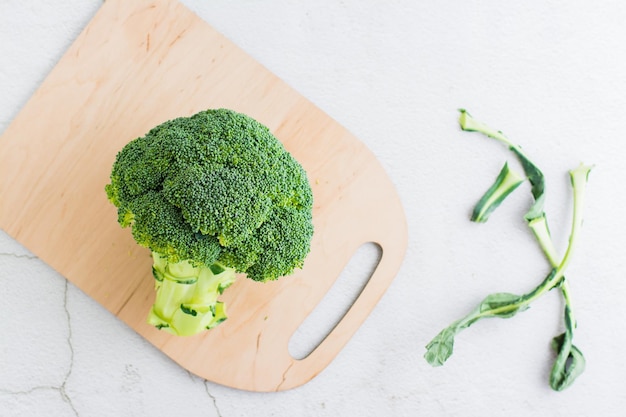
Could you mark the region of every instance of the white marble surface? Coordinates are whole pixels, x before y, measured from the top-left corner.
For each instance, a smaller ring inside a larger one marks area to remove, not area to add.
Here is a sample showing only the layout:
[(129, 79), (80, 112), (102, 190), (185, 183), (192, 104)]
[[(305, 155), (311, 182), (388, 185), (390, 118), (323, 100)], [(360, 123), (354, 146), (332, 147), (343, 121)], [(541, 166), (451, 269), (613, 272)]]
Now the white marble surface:
[[(331, 365), (311, 382), (295, 390), (273, 394), (243, 392), (207, 382), (184, 371), (5, 234), (0, 234), (0, 416), (164, 416), (169, 415), (234, 416), (478, 416), (506, 414), (510, 416), (621, 416), (626, 407), (624, 346), (626, 342), (625, 196), (620, 188), (626, 179), (622, 158), (626, 153), (623, 122), (626, 105), (626, 3), (622, 1), (529, 1), (525, 2), (377, 0), (183, 0), (185, 4), (363, 140), (381, 160), (397, 187), (407, 211), (410, 243), (402, 270), (372, 315)], [(454, 355), (443, 368), (432, 369), (423, 359), (424, 345), (443, 327), (466, 312), (490, 291), (524, 292), (536, 285), (548, 267), (521, 217), (528, 203), (528, 189), (516, 192), (486, 225), (470, 224), (467, 214), (510, 154), (496, 143), (459, 131), (456, 121), (458, 107), (465, 107), (524, 146), (549, 179), (547, 210), (557, 247), (562, 251), (567, 243), (571, 204), (567, 173), (582, 160), (597, 165), (591, 175), (582, 241), (568, 273), (579, 323), (574, 340), (587, 357), (587, 370), (570, 389), (556, 394), (546, 384), (552, 357), (548, 341), (561, 330), (562, 301), (556, 292), (546, 295), (528, 311), (512, 319), (480, 322), (459, 336)], [(0, 133), (7, 126), (101, 4), (102, 0), (0, 1)]]

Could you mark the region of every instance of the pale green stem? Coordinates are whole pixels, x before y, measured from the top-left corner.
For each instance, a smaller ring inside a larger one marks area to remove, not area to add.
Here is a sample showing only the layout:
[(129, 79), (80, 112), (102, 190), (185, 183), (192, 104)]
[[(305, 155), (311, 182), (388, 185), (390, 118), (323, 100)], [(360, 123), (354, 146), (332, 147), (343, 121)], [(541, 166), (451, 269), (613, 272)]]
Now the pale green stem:
[(463, 131), (476, 132), (486, 135), (486, 136), (499, 141), (514, 151), (523, 159), (530, 160), (520, 146), (513, 144), (503, 133), (503, 132), (492, 128), (485, 124), (475, 119), (464, 109), (460, 109), (459, 123)]
[[(547, 259), (552, 267), (557, 268), (560, 262), (550, 234), (545, 216), (532, 219), (528, 224)], [(564, 278), (560, 286), (566, 305), (570, 306), (571, 310), (571, 296), (568, 281)]]
[(158, 328), (170, 333), (180, 336), (189, 336), (214, 327), (226, 319), (225, 305), (217, 299), (221, 293), (235, 281), (235, 270), (216, 263), (210, 266), (193, 265), (188, 261), (171, 262), (157, 253), (153, 251), (156, 297), (148, 317), (148, 322)]

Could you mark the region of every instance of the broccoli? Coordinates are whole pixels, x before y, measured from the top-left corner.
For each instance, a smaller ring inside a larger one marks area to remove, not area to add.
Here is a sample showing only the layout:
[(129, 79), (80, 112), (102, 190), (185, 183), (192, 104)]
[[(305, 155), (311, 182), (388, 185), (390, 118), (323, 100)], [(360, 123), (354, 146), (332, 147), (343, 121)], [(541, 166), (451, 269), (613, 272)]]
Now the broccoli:
[(131, 227), (134, 240), (152, 252), (156, 297), (148, 318), (150, 324), (176, 335), (192, 335), (214, 327), (226, 319), (225, 305), (217, 298), (235, 279), (236, 273), (244, 273), (252, 280), (263, 282), (292, 274), (295, 268), (302, 268), (313, 235), (312, 210), (313, 196), (306, 172), (268, 128), (250, 117), (227, 109), (213, 109), (168, 121), (152, 129), (144, 136), (131, 141), (119, 152), (113, 165), (109, 183), (104, 187), (108, 198), (118, 209), (118, 221), (122, 227)]

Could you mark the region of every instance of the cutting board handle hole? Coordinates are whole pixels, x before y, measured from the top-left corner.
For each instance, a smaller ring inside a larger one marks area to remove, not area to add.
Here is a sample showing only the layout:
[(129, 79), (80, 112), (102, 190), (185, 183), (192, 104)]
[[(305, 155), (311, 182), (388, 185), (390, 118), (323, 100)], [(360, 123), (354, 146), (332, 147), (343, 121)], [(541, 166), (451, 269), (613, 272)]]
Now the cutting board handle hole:
[(307, 317), (290, 338), (288, 349), (291, 356), (298, 360), (304, 359), (312, 353), (324, 340), (344, 317), (366, 286), (381, 260), (382, 252), (381, 246), (371, 241), (360, 246), (344, 268), (339, 276), (317, 306)]

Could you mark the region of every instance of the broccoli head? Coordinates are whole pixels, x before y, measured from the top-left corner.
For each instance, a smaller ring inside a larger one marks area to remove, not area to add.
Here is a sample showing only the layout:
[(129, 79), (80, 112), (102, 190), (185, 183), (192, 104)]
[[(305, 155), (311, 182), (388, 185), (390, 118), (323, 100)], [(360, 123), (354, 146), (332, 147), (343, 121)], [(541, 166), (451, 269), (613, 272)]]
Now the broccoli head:
[[(172, 314), (195, 317), (200, 328), (209, 328), (225, 318), (222, 304), (216, 301), (218, 293), (234, 280), (234, 273), (245, 273), (247, 277), (256, 281), (273, 280), (292, 273), (295, 268), (301, 268), (308, 253), (313, 232), (312, 219), (312, 193), (306, 172), (268, 128), (246, 115), (225, 109), (202, 111), (190, 117), (183, 117), (168, 121), (150, 130), (147, 134), (128, 143), (117, 155), (106, 190), (107, 198), (118, 208), (118, 222), (124, 227), (131, 227), (133, 236), (137, 243), (151, 250), (154, 258), (153, 268), (158, 291), (166, 287), (164, 282), (185, 286), (200, 286), (205, 293), (212, 291), (208, 307), (199, 302), (204, 296), (198, 288), (186, 288), (184, 296), (169, 300), (167, 308), (158, 308), (159, 293), (149, 321), (176, 334), (190, 333), (177, 328), (171, 319)], [(208, 279), (212, 284), (200, 284), (201, 277)], [(208, 313), (199, 320), (205, 309)]]

